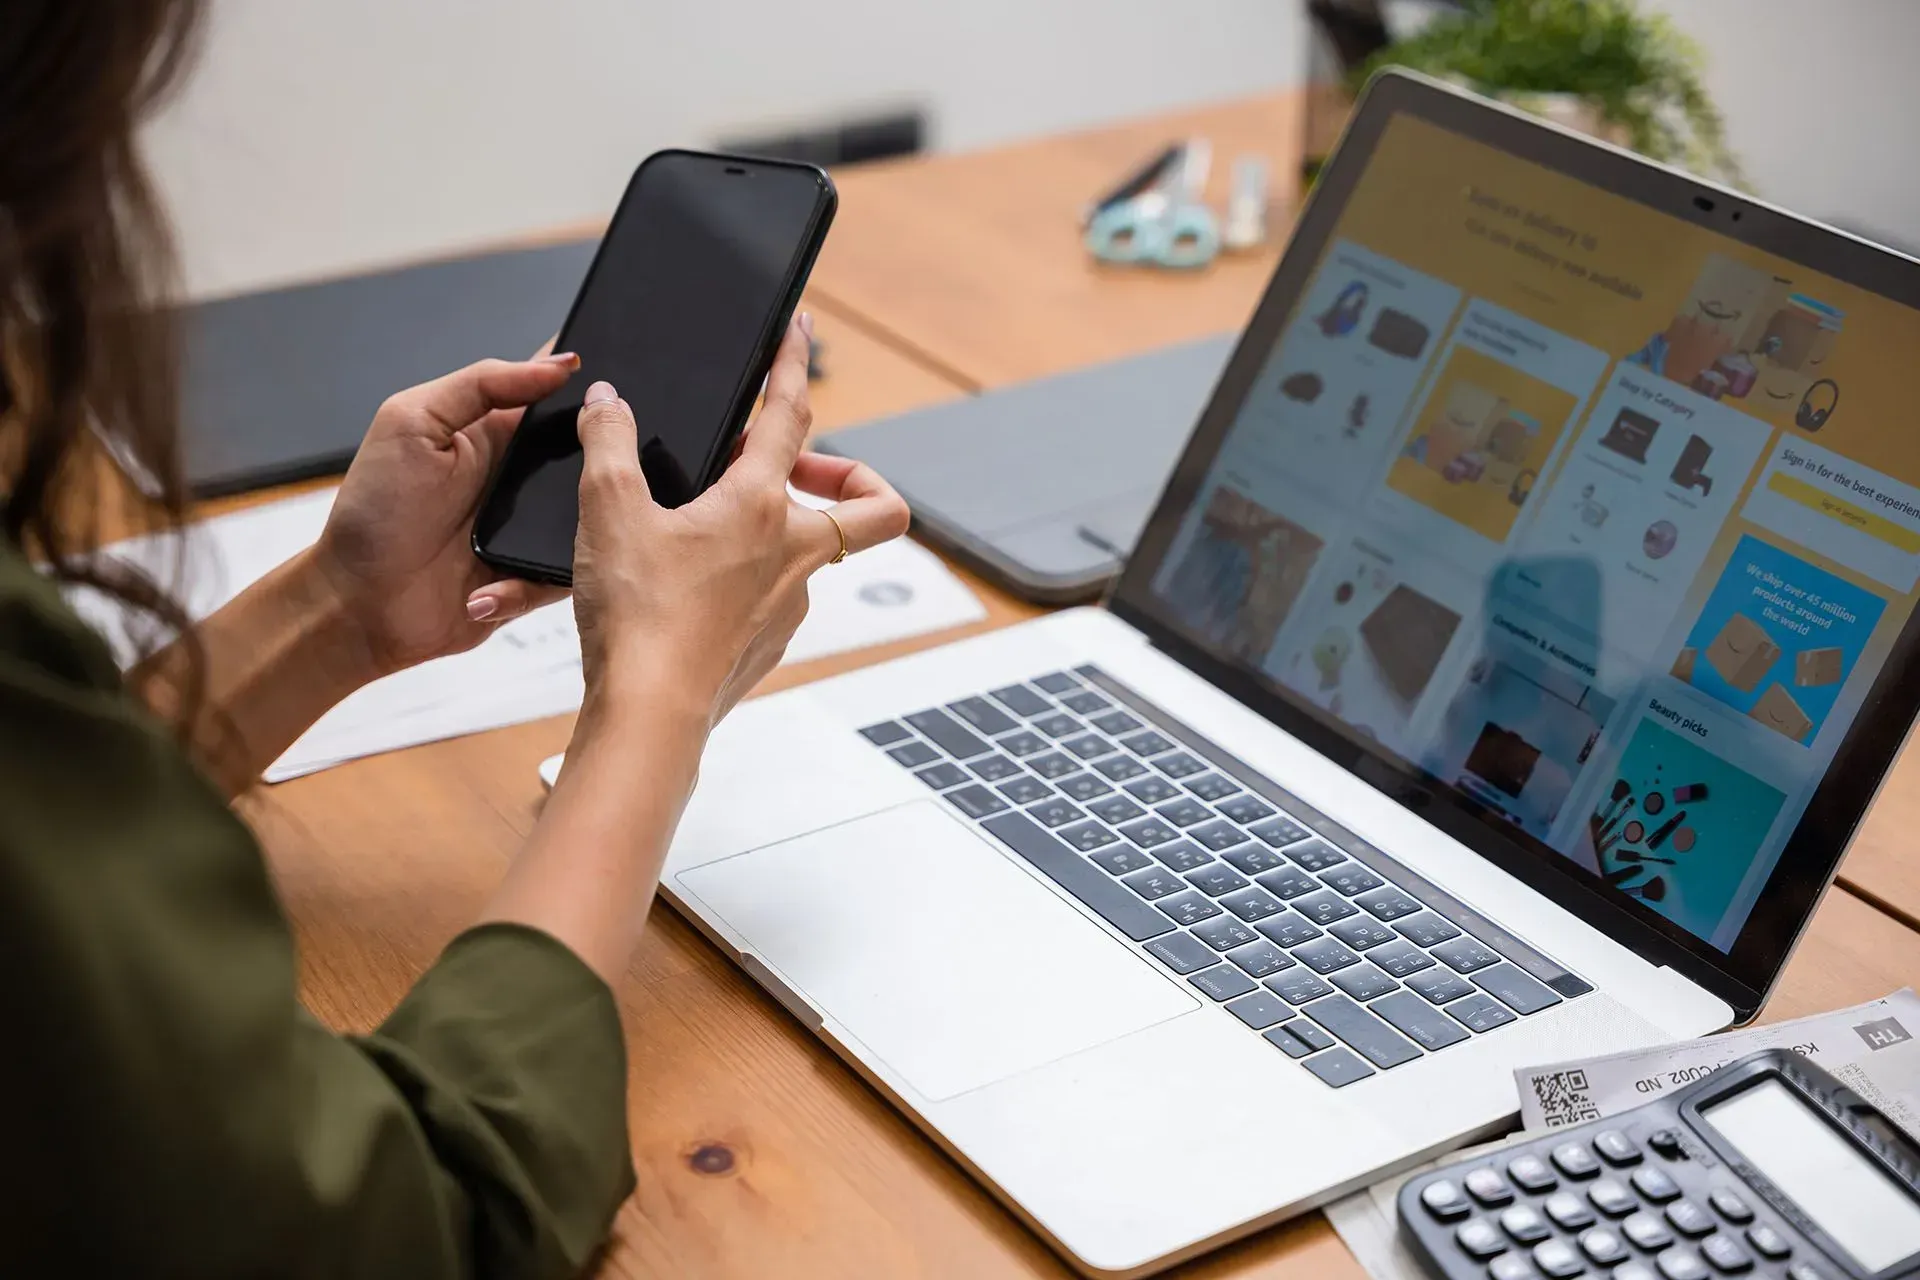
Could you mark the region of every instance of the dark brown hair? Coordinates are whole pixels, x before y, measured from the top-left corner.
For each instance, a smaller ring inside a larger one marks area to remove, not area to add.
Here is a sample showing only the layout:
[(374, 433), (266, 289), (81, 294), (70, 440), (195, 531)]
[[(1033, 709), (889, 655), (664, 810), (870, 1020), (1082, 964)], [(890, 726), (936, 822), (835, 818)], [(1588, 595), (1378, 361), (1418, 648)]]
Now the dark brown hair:
[(181, 611), (151, 577), (89, 562), (85, 554), (109, 536), (179, 524), (185, 501), (179, 461), (174, 348), (163, 303), (174, 277), (170, 238), (136, 148), (138, 122), (177, 81), (191, 54), (202, 15), (200, 0), (8, 0), (0, 29), (0, 534), (47, 565), (57, 581), (91, 584), (172, 630), (183, 627)]

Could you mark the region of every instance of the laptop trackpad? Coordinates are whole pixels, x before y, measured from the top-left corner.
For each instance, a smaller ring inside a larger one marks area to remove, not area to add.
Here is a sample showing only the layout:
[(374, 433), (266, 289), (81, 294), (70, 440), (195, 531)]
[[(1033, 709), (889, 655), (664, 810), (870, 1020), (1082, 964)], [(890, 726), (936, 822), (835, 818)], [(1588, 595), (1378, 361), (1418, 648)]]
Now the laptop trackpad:
[(928, 1100), (945, 1099), (1188, 1012), (1199, 1002), (1033, 877), (998, 845), (937, 802), (927, 799), (683, 872), (675, 880), (733, 928), (749, 952), (760, 956), (823, 1013), (879, 1057)]

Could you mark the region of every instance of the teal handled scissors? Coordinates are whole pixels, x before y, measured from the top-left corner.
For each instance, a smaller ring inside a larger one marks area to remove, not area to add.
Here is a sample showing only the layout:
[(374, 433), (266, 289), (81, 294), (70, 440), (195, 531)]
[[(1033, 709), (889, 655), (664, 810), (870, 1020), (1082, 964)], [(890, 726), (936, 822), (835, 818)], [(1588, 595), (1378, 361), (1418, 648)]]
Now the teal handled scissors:
[(1200, 201), (1210, 165), (1210, 144), (1204, 139), (1193, 139), (1169, 149), (1112, 195), (1095, 206), (1084, 230), (1085, 248), (1099, 261), (1117, 264), (1144, 264), (1176, 269), (1194, 269), (1210, 263), (1220, 251), (1220, 230), (1214, 213)]

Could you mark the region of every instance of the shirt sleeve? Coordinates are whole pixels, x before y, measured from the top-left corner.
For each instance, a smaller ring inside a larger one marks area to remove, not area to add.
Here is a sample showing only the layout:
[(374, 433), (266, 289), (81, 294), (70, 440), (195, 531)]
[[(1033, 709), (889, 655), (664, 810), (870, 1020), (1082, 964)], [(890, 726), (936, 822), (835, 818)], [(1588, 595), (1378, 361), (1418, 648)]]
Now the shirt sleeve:
[(7, 1120), (8, 1187), (0, 1196), (0, 1274), (105, 1274), (515, 1278), (577, 1275), (592, 1258), (633, 1183), (626, 1123), (626, 1061), (617, 1008), (608, 986), (555, 938), (525, 927), (489, 924), (458, 937), (376, 1032), (357, 1039), (333, 1035), (298, 1008), (292, 942), (255, 842), (163, 728), (127, 697), (104, 649), (52, 596), (21, 585), (0, 549), (0, 994), (10, 1044), (0, 1054)]

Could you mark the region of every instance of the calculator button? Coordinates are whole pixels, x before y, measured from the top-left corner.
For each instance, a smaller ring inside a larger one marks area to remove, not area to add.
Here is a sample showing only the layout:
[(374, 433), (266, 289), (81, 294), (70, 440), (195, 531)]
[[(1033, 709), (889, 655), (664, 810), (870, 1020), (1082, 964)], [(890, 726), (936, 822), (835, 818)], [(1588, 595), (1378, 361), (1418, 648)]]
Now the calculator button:
[(1498, 1172), (1491, 1168), (1481, 1167), (1465, 1175), (1464, 1182), (1467, 1191), (1477, 1202), (1489, 1207), (1496, 1207), (1508, 1204), (1514, 1199), (1512, 1190)]
[(1658, 1280), (1654, 1272), (1638, 1259), (1626, 1263), (1612, 1273), (1612, 1280)]
[(1828, 1280), (1820, 1270), (1809, 1263), (1799, 1262), (1788, 1267), (1786, 1274), (1787, 1280)]
[(1461, 1249), (1476, 1260), (1485, 1260), (1506, 1251), (1507, 1244), (1493, 1224), (1483, 1218), (1476, 1217), (1464, 1222), (1456, 1229), (1455, 1240)]
[(1608, 1216), (1619, 1217), (1633, 1212), (1640, 1206), (1637, 1198), (1621, 1183), (1611, 1178), (1605, 1178), (1597, 1182), (1589, 1189), (1588, 1196), (1595, 1207)]
[(1668, 1159), (1679, 1159), (1683, 1157), (1684, 1150), (1677, 1134), (1672, 1129), (1660, 1129), (1649, 1135), (1648, 1144), (1655, 1152)]
[(1599, 1162), (1584, 1144), (1576, 1142), (1567, 1142), (1555, 1147), (1551, 1153), (1552, 1162), (1566, 1176), (1573, 1179), (1585, 1179), (1598, 1173), (1600, 1167)]
[(1513, 1254), (1504, 1254), (1494, 1259), (1489, 1265), (1488, 1272), (1489, 1280), (1535, 1280), (1536, 1274), (1533, 1269), (1523, 1257)]
[(1641, 1196), (1656, 1203), (1664, 1203), (1680, 1196), (1680, 1189), (1670, 1176), (1660, 1169), (1649, 1167), (1636, 1171), (1630, 1180)]
[(1543, 1206), (1546, 1216), (1564, 1230), (1573, 1231), (1593, 1225), (1596, 1219), (1592, 1211), (1582, 1199), (1567, 1191), (1559, 1191), (1548, 1197)]
[(1534, 1264), (1542, 1274), (1554, 1280), (1560, 1280), (1577, 1275), (1585, 1269), (1585, 1264), (1572, 1245), (1563, 1240), (1551, 1239), (1536, 1246), (1532, 1253)]
[(1593, 1140), (1594, 1149), (1609, 1163), (1618, 1166), (1627, 1166), (1640, 1162), (1642, 1156), (1636, 1144), (1621, 1131), (1608, 1129), (1596, 1134)]
[(1684, 1236), (1697, 1237), (1713, 1233), (1717, 1229), (1714, 1220), (1705, 1210), (1691, 1200), (1679, 1199), (1668, 1205), (1665, 1211), (1668, 1222)]
[(1729, 1189), (1721, 1188), (1713, 1191), (1709, 1197), (1710, 1204), (1719, 1215), (1735, 1225), (1742, 1225), (1752, 1221), (1754, 1216), (1753, 1211), (1741, 1197)]
[(1540, 1194), (1553, 1190), (1558, 1184), (1557, 1177), (1545, 1161), (1535, 1154), (1525, 1154), (1514, 1159), (1508, 1164), (1507, 1172), (1510, 1179), (1529, 1193)]
[(1752, 1257), (1729, 1235), (1716, 1235), (1704, 1240), (1700, 1246), (1701, 1252), (1716, 1269), (1729, 1274), (1739, 1273), (1752, 1269)]
[(1659, 1255), (1655, 1261), (1660, 1273), (1667, 1280), (1706, 1280), (1710, 1273), (1697, 1254), (1685, 1247), (1675, 1247)]
[(1669, 1246), (1673, 1241), (1673, 1236), (1658, 1216), (1646, 1213), (1638, 1213), (1621, 1223), (1622, 1233), (1638, 1247), (1649, 1252), (1656, 1252)]
[(1746, 1231), (1746, 1238), (1755, 1251), (1768, 1259), (1778, 1261), (1791, 1255), (1791, 1244), (1771, 1227), (1765, 1224), (1757, 1224)]
[(1522, 1245), (1531, 1245), (1552, 1235), (1551, 1229), (1536, 1209), (1529, 1205), (1519, 1203), (1500, 1214), (1501, 1225), (1515, 1242)]
[(1611, 1267), (1626, 1259), (1628, 1251), (1620, 1237), (1610, 1228), (1601, 1225), (1584, 1232), (1579, 1238), (1580, 1248), (1593, 1263), (1601, 1267)]

